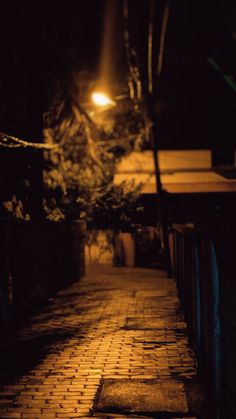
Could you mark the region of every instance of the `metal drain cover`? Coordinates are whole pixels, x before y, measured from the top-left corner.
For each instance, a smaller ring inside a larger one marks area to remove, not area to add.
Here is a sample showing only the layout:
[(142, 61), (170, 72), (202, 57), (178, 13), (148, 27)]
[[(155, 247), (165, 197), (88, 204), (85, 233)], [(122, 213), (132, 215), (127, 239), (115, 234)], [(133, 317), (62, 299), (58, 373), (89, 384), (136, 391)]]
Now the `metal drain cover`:
[(157, 412), (164, 413), (176, 413), (176, 414), (188, 412), (188, 406), (185, 394), (184, 386), (181, 382), (174, 380), (147, 380), (105, 379), (103, 382), (100, 396), (94, 408), (95, 411), (112, 412), (149, 413)]

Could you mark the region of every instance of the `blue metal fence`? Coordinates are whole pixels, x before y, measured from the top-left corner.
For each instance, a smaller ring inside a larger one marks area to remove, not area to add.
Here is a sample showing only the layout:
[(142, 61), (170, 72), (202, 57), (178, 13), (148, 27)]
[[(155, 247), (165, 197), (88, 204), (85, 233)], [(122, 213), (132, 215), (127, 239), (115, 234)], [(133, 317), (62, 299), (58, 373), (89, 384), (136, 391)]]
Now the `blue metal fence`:
[(200, 372), (208, 390), (209, 401), (212, 406), (212, 417), (226, 419), (221, 414), (221, 387), (222, 383), (221, 376), (222, 372), (221, 367), (221, 327), (220, 304), (220, 279), (219, 270), (215, 248), (214, 240), (208, 235), (196, 230), (193, 225), (185, 225), (173, 224), (174, 246), (174, 275), (176, 280), (182, 307), (189, 330), (191, 343), (195, 351), (197, 358)]

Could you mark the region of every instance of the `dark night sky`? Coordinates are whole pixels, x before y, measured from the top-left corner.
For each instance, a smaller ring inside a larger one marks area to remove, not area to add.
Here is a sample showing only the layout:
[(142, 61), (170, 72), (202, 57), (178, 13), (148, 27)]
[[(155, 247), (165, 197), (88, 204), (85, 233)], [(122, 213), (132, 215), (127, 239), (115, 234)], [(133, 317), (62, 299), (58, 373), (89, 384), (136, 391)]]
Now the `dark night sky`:
[[(156, 96), (158, 112), (156, 116), (159, 128), (159, 140), (161, 148), (205, 148), (219, 144), (234, 144), (235, 131), (234, 126), (235, 102), (236, 94), (210, 65), (207, 59), (211, 56), (219, 65), (223, 72), (236, 77), (236, 42), (233, 38), (236, 28), (236, 8), (232, 0), (213, 2), (209, 1), (171, 1), (170, 14), (166, 40), (163, 70)], [(99, 60), (104, 10), (104, 0), (35, 1), (22, 0), (8, 3), (1, 10), (0, 44), (2, 65), (0, 71), (1, 83), (0, 122), (3, 131), (30, 138), (39, 138), (42, 112), (48, 102), (53, 84), (56, 78), (67, 79), (72, 69), (95, 69)], [(146, 60), (148, 0), (130, 0), (130, 34), (139, 56), (144, 84), (146, 77)], [(156, 41), (158, 38), (165, 0), (156, 0)], [(116, 21), (118, 37), (122, 37), (122, 21), (120, 15)], [(158, 51), (158, 41), (156, 47)]]

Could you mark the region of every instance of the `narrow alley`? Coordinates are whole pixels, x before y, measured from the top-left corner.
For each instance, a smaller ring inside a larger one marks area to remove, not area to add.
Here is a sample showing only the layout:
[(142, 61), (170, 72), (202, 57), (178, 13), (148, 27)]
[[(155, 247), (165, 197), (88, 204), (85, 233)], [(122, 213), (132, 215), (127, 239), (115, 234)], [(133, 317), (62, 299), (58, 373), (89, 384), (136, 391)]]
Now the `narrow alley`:
[(1, 64), (0, 69), (0, 418), (37, 419), (236, 419), (236, 149), (235, 145), (236, 75), (236, 1), (107, 0), (45, 1), (2, 1), (0, 39)]
[(185, 322), (182, 317), (174, 280), (168, 279), (163, 271), (135, 268), (105, 267), (91, 267), (86, 276), (62, 291), (45, 307), (30, 319), (29, 323), (15, 333), (9, 333), (1, 347), (0, 386), (0, 418), (85, 418), (125, 418), (129, 417), (142, 418), (146, 417), (159, 418), (205, 418), (203, 411), (203, 399), (197, 378), (195, 358), (189, 346)]

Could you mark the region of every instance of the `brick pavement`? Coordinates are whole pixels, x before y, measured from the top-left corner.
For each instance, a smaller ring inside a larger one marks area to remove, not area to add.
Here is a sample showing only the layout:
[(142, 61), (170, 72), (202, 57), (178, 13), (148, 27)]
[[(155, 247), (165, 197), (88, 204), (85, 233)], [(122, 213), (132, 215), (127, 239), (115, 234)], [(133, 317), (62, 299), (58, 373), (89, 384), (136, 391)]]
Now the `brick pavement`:
[(85, 418), (93, 416), (97, 418), (109, 418), (142, 417), (129, 415), (97, 413), (93, 411), (93, 404), (102, 379), (148, 379), (152, 378), (166, 379), (174, 376), (184, 380), (194, 379), (196, 375), (195, 359), (189, 347), (186, 332), (186, 326), (179, 312), (179, 303), (176, 293), (174, 281), (166, 278), (164, 273), (159, 271), (131, 268), (102, 268), (94, 267), (83, 279), (58, 294), (51, 304), (32, 317), (28, 325), (14, 335), (9, 334), (8, 339), (0, 348), (1, 353), (0, 378), (0, 418), (66, 418)]

